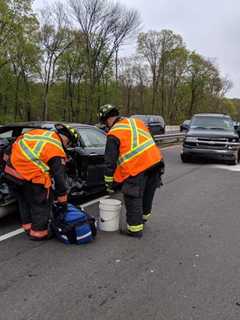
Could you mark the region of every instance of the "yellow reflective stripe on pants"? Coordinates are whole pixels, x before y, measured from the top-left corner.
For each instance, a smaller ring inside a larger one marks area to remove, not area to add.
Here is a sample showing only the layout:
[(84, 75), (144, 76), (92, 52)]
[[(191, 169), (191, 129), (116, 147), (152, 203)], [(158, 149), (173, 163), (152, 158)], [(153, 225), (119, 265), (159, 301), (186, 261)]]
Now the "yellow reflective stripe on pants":
[(148, 220), (150, 218), (151, 214), (151, 213), (147, 214), (144, 214), (143, 217), (144, 220)]
[(107, 182), (113, 182), (113, 176), (104, 176), (104, 181)]
[(143, 224), (139, 224), (141, 225), (136, 225), (132, 226), (128, 225), (127, 227), (129, 231), (134, 232), (144, 231), (143, 230)]

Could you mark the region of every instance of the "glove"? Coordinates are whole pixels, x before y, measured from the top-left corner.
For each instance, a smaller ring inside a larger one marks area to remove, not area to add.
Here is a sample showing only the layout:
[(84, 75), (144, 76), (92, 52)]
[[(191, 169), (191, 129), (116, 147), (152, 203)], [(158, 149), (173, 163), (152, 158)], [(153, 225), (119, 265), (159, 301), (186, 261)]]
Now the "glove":
[(107, 192), (111, 194), (112, 193), (114, 193), (113, 184), (113, 177), (111, 176), (104, 176), (105, 185), (106, 189)]

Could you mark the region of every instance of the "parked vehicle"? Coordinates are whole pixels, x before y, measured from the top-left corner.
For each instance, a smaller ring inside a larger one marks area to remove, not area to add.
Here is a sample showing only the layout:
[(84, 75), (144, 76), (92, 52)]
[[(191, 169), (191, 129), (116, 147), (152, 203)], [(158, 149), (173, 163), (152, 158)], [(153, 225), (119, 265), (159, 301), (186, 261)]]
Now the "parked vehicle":
[(239, 137), (234, 128), (233, 122), (230, 116), (222, 114), (207, 113), (195, 114), (191, 120), (190, 127), (183, 141), (183, 149), (181, 155), (182, 162), (188, 162), (197, 157), (201, 158), (218, 160), (222, 160), (230, 164), (237, 164), (239, 161)]
[[(106, 140), (106, 134), (101, 130), (93, 126), (89, 125), (74, 123), (69, 124), (78, 129), (80, 136), (79, 145), (75, 148), (68, 148), (68, 161), (66, 165), (68, 184), (68, 191), (70, 200), (77, 201), (79, 197), (83, 197), (103, 191), (105, 189), (104, 184), (104, 156)], [(7, 185), (4, 181), (2, 172), (4, 164), (3, 157), (3, 150), (21, 134), (32, 129), (41, 128), (43, 129), (54, 130), (54, 122), (39, 122), (31, 122), (17, 123), (10, 125), (0, 127), (0, 174), (0, 217), (5, 215), (3, 208), (11, 204), (14, 200), (10, 193)]]
[(190, 122), (192, 120), (185, 120), (180, 126), (180, 132), (185, 132), (189, 130)]
[(156, 135), (165, 134), (165, 129), (166, 125), (164, 120), (162, 116), (158, 115), (132, 115), (131, 118), (138, 118), (142, 120), (145, 123), (153, 137)]

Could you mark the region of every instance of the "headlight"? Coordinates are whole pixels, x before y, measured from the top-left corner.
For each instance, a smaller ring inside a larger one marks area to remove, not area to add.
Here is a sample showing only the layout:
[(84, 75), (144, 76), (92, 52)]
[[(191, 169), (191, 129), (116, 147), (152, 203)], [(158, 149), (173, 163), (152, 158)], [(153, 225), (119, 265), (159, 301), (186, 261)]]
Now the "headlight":
[(198, 140), (198, 138), (196, 137), (186, 137), (185, 140), (185, 142), (197, 142)]

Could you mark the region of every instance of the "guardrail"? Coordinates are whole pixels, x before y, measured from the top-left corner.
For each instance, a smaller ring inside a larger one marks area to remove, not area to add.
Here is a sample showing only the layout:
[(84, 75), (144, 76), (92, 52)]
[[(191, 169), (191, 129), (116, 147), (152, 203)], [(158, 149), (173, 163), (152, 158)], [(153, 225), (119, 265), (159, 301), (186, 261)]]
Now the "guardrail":
[(165, 127), (166, 131), (166, 132), (170, 132), (173, 131), (177, 132), (178, 131), (179, 133), (180, 127), (179, 125), (168, 125)]
[(184, 139), (185, 135), (185, 133), (179, 132), (175, 133), (168, 133), (161, 135), (154, 135), (154, 140), (158, 143), (165, 143), (180, 142)]

